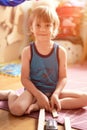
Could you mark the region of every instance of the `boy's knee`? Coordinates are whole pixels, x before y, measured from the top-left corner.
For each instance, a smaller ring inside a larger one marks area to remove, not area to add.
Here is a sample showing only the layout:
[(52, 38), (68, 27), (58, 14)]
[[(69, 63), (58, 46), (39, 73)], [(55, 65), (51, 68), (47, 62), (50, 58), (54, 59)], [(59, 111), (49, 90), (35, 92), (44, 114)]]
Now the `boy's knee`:
[(17, 116), (22, 116), (23, 115), (25, 111), (22, 105), (20, 104), (14, 104), (12, 105), (11, 105), (9, 109), (10, 109), (11, 114)]

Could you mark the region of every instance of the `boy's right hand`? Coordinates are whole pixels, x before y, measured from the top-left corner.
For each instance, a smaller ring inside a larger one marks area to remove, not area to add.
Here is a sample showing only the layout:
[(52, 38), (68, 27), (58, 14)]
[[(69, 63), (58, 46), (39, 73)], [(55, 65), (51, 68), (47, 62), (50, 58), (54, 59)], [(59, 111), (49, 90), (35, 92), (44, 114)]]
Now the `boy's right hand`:
[(37, 101), (40, 108), (43, 108), (48, 111), (51, 111), (49, 99), (48, 98), (45, 94), (41, 93), (39, 94), (41, 95), (38, 95)]

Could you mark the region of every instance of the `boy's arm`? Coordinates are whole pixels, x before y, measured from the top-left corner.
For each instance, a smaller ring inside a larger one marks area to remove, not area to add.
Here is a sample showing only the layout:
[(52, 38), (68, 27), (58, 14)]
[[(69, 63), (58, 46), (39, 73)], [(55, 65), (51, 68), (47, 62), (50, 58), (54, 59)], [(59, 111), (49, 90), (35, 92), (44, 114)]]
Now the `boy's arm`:
[(51, 100), (50, 101), (52, 109), (50, 110), (56, 109), (58, 111), (62, 110), (61, 109), (61, 104), (59, 98), (60, 98), (60, 94), (66, 84), (67, 78), (67, 64), (66, 51), (61, 47), (59, 47), (59, 52), (58, 50), (59, 55), (58, 53), (59, 67), (59, 73), (58, 82), (56, 86), (56, 88), (51, 97)]
[(30, 69), (31, 55), (31, 51), (30, 46), (26, 47), (25, 47), (22, 53), (22, 62), (21, 75), (21, 81), (25, 88), (32, 94), (34, 95), (32, 96), (36, 96), (35, 93), (36, 95), (38, 90), (37, 89), (31, 81), (30, 78)]
[(58, 83), (54, 92), (54, 93), (58, 95), (58, 98), (60, 94), (66, 84), (67, 80), (67, 58), (65, 49), (61, 47), (59, 47), (59, 55), (58, 53), (59, 61), (59, 76)]

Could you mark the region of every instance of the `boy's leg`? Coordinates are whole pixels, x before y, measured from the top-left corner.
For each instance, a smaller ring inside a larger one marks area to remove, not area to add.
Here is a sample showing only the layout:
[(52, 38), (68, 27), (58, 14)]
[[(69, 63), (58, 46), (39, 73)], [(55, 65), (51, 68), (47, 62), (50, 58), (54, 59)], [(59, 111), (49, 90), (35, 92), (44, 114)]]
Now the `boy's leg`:
[(14, 93), (10, 93), (8, 99), (8, 103), (10, 111), (13, 115), (19, 116), (23, 115), (30, 105), (33, 103), (34, 99), (34, 97), (30, 94), (32, 93), (30, 93), (26, 90), (19, 96)]
[(71, 89), (70, 91), (65, 91), (61, 92), (60, 96), (60, 100), (62, 109), (76, 109), (81, 108), (85, 106), (87, 106), (87, 93), (79, 92), (78, 91), (76, 92), (72, 91), (71, 93)]

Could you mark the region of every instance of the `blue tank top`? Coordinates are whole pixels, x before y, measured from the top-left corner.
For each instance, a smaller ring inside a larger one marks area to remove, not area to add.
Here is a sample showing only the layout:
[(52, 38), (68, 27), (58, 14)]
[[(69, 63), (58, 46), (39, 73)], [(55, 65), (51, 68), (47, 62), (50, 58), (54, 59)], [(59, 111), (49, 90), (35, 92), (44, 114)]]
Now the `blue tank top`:
[(38, 89), (44, 93), (52, 93), (55, 89), (58, 82), (58, 78), (59, 74), (58, 75), (59, 70), (58, 67), (59, 69), (58, 65), (59, 67), (58, 54), (59, 46), (55, 43), (54, 42), (53, 48), (49, 54), (47, 55), (42, 55), (38, 52), (34, 43), (32, 43), (30, 44), (31, 48), (31, 52), (32, 58), (31, 56), (30, 71), (30, 78), (33, 83)]

